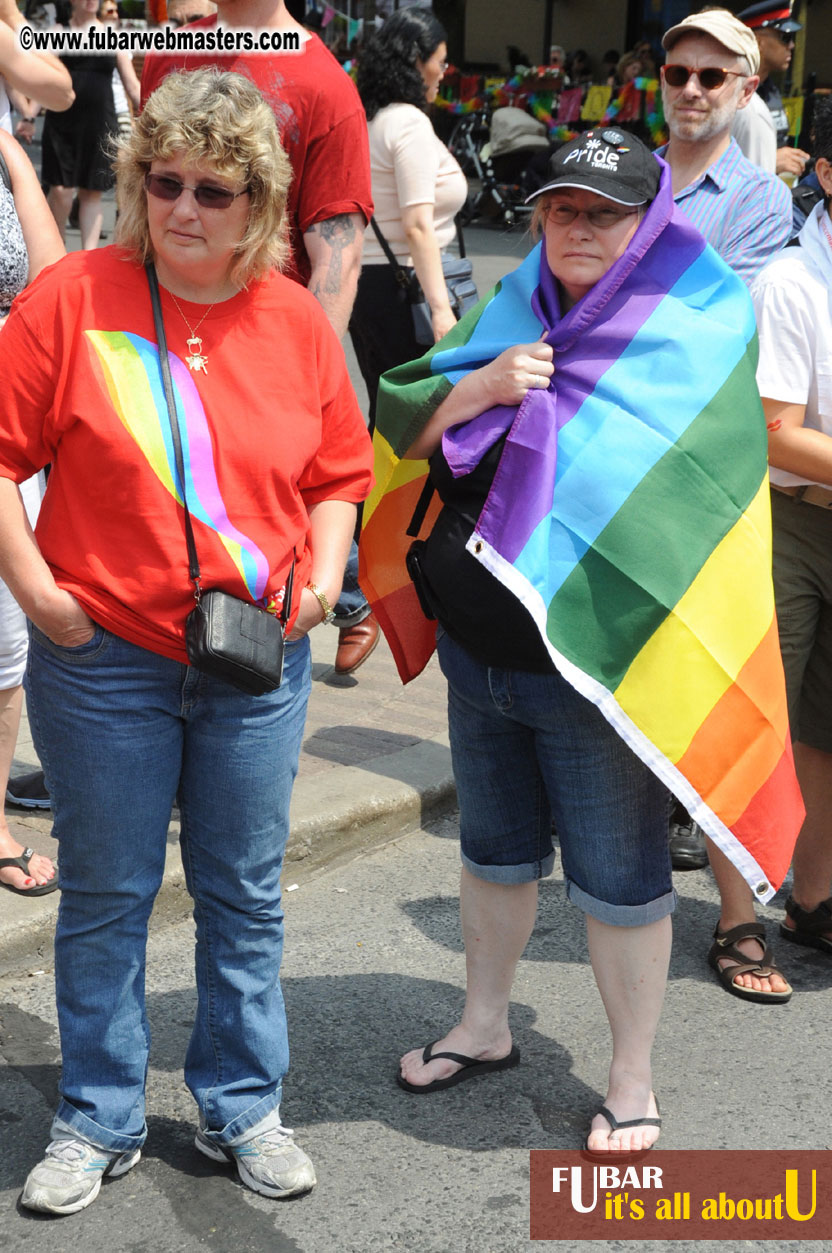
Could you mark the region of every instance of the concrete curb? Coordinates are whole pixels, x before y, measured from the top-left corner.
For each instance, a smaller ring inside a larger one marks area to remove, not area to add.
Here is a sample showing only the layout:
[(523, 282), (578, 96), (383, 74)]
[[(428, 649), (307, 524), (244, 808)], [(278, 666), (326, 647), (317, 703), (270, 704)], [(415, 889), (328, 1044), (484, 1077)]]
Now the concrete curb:
[[(452, 808), (457, 802), (446, 737), (435, 737), (396, 752), (368, 760), (360, 766), (342, 766), (296, 781), (291, 810), (291, 825), (283, 876), (284, 887), (323, 867), (354, 856), (396, 835), (418, 829), (424, 822)], [(27, 901), (11, 896), (0, 917), (0, 975), (52, 967), (52, 945), (60, 892)], [(169, 829), (165, 873), (150, 921), (151, 929), (182, 919), (191, 914), (191, 898), (186, 889), (178, 846), (179, 824), (175, 817)]]

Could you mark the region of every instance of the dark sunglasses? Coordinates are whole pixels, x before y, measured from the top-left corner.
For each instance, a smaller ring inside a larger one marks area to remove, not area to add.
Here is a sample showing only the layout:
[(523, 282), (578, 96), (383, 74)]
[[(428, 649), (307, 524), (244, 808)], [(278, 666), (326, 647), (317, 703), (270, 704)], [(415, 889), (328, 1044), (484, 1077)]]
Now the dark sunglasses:
[(209, 184), (201, 184), (191, 187), (173, 177), (147, 172), (144, 179), (145, 188), (153, 196), (163, 201), (172, 202), (176, 201), (184, 190), (191, 191), (197, 204), (202, 208), (211, 209), (228, 209), (234, 200), (240, 196), (248, 193), (248, 187), (237, 193)]
[(795, 34), (773, 26), (759, 28), (764, 33), (776, 36), (784, 45), (789, 46), (795, 42)]
[(698, 68), (677, 64), (667, 64), (663, 70), (665, 82), (671, 87), (680, 88), (684, 86), (693, 74), (697, 75), (700, 85), (706, 90), (714, 90), (722, 86), (728, 76), (747, 77), (742, 73), (721, 68), (711, 67)]

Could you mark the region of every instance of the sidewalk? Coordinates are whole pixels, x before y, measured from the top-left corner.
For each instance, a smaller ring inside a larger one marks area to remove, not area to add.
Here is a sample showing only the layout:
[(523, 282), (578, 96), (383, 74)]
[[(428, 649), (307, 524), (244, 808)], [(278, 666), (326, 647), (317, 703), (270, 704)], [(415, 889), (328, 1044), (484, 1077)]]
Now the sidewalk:
[[(338, 637), (333, 629), (319, 628), (312, 632), (313, 681), (304, 741), (291, 809), (291, 828), (283, 880), (285, 889), (305, 873), (379, 842), (392, 833), (413, 830), (455, 802), (447, 735), (445, 684), (435, 657), (421, 677), (403, 688), (384, 638), (355, 676), (336, 677), (332, 666)], [(25, 965), (51, 965), (51, 946), (60, 893), (29, 899), (4, 891), (0, 896), (0, 974)], [(169, 832), (165, 877), (150, 923), (180, 918), (191, 911), (178, 852), (178, 814), (174, 811)], [(7, 805), (6, 816), (15, 839), (57, 859), (58, 846), (51, 836), (52, 816), (50, 811), (28, 811)], [(12, 773), (13, 777), (38, 763), (24, 713)]]

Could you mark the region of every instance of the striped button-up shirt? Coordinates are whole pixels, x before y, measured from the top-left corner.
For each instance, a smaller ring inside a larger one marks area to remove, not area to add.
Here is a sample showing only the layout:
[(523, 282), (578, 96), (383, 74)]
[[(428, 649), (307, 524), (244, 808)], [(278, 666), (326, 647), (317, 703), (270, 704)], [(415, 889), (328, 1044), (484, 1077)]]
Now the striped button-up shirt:
[[(746, 283), (750, 284), (767, 260), (787, 244), (792, 234), (792, 197), (786, 185), (777, 177), (759, 168), (744, 157), (736, 141), (732, 139), (723, 154), (700, 178), (674, 195), (676, 202), (703, 236)], [(665, 156), (666, 147), (659, 149), (659, 155)]]

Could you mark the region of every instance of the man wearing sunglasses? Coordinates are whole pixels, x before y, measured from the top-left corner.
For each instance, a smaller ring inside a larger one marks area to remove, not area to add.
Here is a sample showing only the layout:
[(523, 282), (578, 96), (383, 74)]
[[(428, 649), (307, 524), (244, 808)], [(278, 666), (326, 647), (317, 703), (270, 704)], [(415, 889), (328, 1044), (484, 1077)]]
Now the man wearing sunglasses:
[(781, 94), (772, 76), (786, 71), (791, 62), (796, 34), (802, 26), (791, 17), (791, 3), (773, 3), (769, 0), (763, 0), (741, 11), (738, 16), (751, 28), (757, 40), (760, 54), (760, 81), (757, 92), (769, 111), (776, 133), (776, 172), (802, 177), (810, 154), (789, 145), (789, 123)]
[[(660, 152), (671, 168), (675, 201), (706, 239), (747, 284), (751, 283), (766, 261), (786, 245), (791, 235), (792, 213), (790, 193), (781, 179), (746, 160), (730, 132), (737, 111), (746, 108), (758, 85), (759, 51), (753, 32), (726, 9), (713, 8), (691, 15), (667, 31), (662, 41), (668, 57), (662, 71), (663, 105), (671, 138)], [(759, 1001), (783, 1001), (791, 989), (770, 961), (763, 926), (756, 924), (752, 896), (738, 872), (712, 844), (707, 847), (699, 825), (677, 804), (670, 830), (671, 857), (675, 869), (698, 869), (710, 862), (720, 891), (721, 911), (712, 963), (724, 987), (735, 995)], [(723, 973), (736, 967), (736, 975)]]
[(745, 159), (730, 132), (737, 111), (746, 108), (758, 84), (759, 52), (753, 32), (726, 9), (709, 9), (690, 16), (667, 31), (662, 42), (668, 56), (661, 75), (664, 111), (671, 138), (661, 154), (671, 167), (675, 200), (708, 241), (745, 282), (750, 283), (767, 259), (789, 241), (791, 226), (791, 198), (785, 184)]

